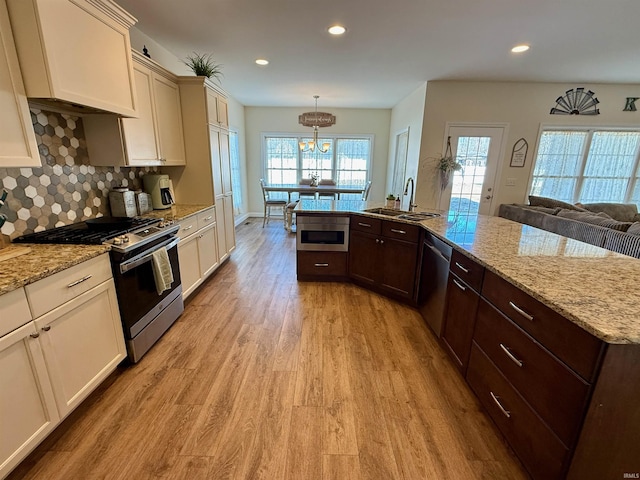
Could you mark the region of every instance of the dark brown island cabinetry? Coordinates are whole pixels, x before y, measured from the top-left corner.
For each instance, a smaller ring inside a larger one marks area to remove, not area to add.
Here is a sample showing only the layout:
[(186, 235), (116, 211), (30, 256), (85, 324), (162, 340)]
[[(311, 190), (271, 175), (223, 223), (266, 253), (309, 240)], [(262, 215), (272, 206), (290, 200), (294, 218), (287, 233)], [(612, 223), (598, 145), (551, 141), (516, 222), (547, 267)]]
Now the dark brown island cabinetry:
[(418, 257), (418, 244), (420, 237), (420, 227), (399, 222), (390, 221), (358, 215), (352, 215), (350, 226), (349, 257), (349, 276), (353, 282), (399, 299), (412, 302), (414, 297), (416, 272)]
[(302, 281), (315, 281), (322, 280), (341, 281), (348, 280), (348, 271), (347, 266), (348, 256), (347, 252), (315, 251), (297, 251), (297, 278)]
[(480, 297), (479, 293), (482, 283), (485, 268), (458, 252), (454, 250), (451, 258), (449, 275), (447, 285), (447, 296), (441, 342), (463, 375), (466, 373), (476, 318), (476, 314)]

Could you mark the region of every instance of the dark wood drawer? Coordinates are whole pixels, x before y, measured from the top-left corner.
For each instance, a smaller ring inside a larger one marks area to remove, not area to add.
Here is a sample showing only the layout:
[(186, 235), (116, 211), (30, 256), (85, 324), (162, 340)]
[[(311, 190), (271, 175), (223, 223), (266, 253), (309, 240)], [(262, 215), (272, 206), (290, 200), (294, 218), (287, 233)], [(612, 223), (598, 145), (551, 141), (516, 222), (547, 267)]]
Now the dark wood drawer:
[(304, 251), (297, 251), (297, 275), (302, 278), (311, 277), (346, 277), (348, 272), (347, 267), (348, 252), (326, 252)]
[(498, 368), (507, 379), (569, 448), (574, 444), (584, 415), (590, 387), (586, 382), (522, 330), (483, 299), (479, 304), (474, 337), (475, 341)]
[(365, 232), (377, 235), (381, 234), (381, 229), (382, 221), (381, 219), (369, 217), (361, 215), (352, 215), (350, 221), (350, 229), (352, 230)]
[(420, 234), (420, 227), (404, 223), (388, 221), (384, 221), (382, 224), (382, 235), (388, 237), (410, 242), (418, 242)]
[(454, 249), (452, 255), (450, 265), (450, 271), (456, 275), (475, 291), (480, 292), (483, 280), (484, 272), (484, 267), (470, 259), (458, 251)]
[(481, 294), (513, 321), (589, 382), (594, 379), (603, 347), (603, 342), (532, 297), (490, 271), (486, 271)]
[(570, 452), (509, 383), (482, 350), (473, 341), (467, 375), (467, 380), (483, 405), (533, 478), (548, 480), (562, 478)]

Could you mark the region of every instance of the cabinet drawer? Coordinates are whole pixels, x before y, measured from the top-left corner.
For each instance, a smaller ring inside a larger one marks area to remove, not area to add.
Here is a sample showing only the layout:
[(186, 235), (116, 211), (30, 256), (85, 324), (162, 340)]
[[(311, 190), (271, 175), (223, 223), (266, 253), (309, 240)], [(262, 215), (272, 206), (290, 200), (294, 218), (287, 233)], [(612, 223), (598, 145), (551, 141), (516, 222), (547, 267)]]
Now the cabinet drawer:
[(477, 343), (507, 379), (553, 430), (567, 446), (571, 447), (575, 441), (583, 416), (590, 387), (586, 382), (535, 341), (521, 329), (484, 300), (480, 300), (474, 337)]
[(197, 214), (197, 223), (198, 229), (201, 229), (216, 222), (216, 217), (214, 208), (212, 207), (201, 212)]
[(561, 478), (570, 452), (512, 387), (490, 360), (474, 342), (472, 346), (467, 375), (467, 380), (486, 410), (534, 479), (548, 480)]
[(347, 275), (347, 252), (325, 252), (303, 251), (297, 251), (297, 276), (337, 277), (342, 277)]
[(418, 242), (420, 231), (420, 227), (398, 222), (384, 221), (382, 224), (382, 235), (390, 238), (394, 238), (411, 242)]
[(0, 337), (31, 321), (31, 314), (25, 293), (23, 287), (0, 296)]
[(454, 249), (452, 255), (450, 265), (450, 271), (452, 272), (474, 290), (480, 292), (484, 275), (484, 268), (458, 251)]
[(603, 342), (532, 297), (492, 272), (486, 271), (481, 294), (513, 321), (589, 382), (593, 381), (603, 346)]
[(377, 235), (381, 233), (382, 219), (375, 218), (359, 215), (352, 215), (350, 221), (350, 230), (360, 231)]
[(33, 317), (36, 318), (87, 291), (112, 277), (111, 267), (108, 254), (104, 254), (26, 286), (25, 289)]
[(179, 224), (180, 228), (178, 232), (177, 231), (177, 236), (182, 239), (187, 237), (195, 233), (198, 229), (198, 215), (192, 215), (180, 220)]

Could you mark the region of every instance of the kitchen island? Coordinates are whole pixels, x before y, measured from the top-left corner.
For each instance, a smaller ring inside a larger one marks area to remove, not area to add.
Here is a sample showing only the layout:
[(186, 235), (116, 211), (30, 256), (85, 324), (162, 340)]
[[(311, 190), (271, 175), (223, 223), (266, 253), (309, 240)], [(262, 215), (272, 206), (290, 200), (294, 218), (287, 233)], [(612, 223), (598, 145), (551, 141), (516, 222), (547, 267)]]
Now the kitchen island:
[[(640, 320), (635, 292), (640, 274), (640, 260), (498, 217), (441, 212), (441, 216), (419, 221), (409, 221), (395, 216), (366, 212), (380, 205), (365, 202), (315, 201), (302, 200), (294, 212), (300, 215), (348, 214), (360, 224), (367, 217), (395, 225), (412, 225), (448, 244), (480, 269), (485, 281), (477, 289), (476, 307), (465, 318), (470, 334), (467, 347), (471, 352), (468, 365), (461, 370), (471, 388), (534, 478), (617, 478), (640, 472), (640, 447), (634, 439), (640, 430)], [(378, 255), (369, 261), (381, 269)], [(372, 236), (381, 244), (384, 237)], [(354, 280), (349, 264), (349, 277)]]

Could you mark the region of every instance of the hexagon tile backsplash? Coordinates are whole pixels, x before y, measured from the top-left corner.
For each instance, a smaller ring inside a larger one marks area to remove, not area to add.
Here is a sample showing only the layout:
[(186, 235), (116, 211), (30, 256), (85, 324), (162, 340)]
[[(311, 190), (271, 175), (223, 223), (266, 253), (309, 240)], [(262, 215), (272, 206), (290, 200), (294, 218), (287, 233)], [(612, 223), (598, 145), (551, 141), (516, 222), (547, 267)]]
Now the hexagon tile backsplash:
[(14, 238), (23, 234), (69, 224), (101, 215), (109, 215), (108, 192), (115, 186), (126, 186), (133, 189), (142, 188), (141, 177), (156, 168), (126, 167), (98, 167), (90, 165), (85, 140), (82, 119), (74, 116), (31, 108), (31, 115), (43, 167), (29, 168), (0, 168), (0, 186), (9, 193), (2, 211), (7, 219), (0, 231), (4, 235)]

